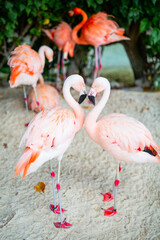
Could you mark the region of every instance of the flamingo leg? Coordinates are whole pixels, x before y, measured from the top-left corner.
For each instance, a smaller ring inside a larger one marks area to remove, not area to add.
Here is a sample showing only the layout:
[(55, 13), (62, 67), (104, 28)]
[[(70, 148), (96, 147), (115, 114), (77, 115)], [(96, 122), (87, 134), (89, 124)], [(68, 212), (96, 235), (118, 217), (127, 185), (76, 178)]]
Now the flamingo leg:
[(57, 68), (57, 73), (56, 84), (56, 88), (59, 89), (60, 81), (60, 80), (59, 74), (60, 64), (61, 50), (58, 50), (58, 55)]
[(98, 77), (100, 77), (100, 73), (101, 73), (102, 66), (101, 53), (101, 47), (99, 45), (98, 49), (99, 61), (99, 68)]
[(104, 215), (107, 216), (112, 216), (116, 214), (117, 212), (117, 208), (116, 204), (117, 198), (117, 192), (120, 181), (120, 177), (118, 176), (121, 174), (119, 174), (121, 170), (121, 167), (119, 163), (117, 165), (116, 171), (116, 175), (113, 188), (112, 194), (108, 192), (104, 194), (102, 194), (104, 197), (103, 201), (107, 201), (108, 202), (112, 200), (113, 198), (114, 200), (114, 206), (107, 209), (103, 209), (104, 211)]
[(66, 78), (65, 66), (64, 61), (64, 52), (62, 56), (62, 62), (61, 60), (63, 74), (63, 80), (67, 79)]
[(94, 80), (96, 78), (97, 74), (98, 66), (98, 62), (97, 51), (97, 47), (95, 47), (95, 62), (94, 75)]
[(114, 188), (113, 192), (114, 200), (114, 211), (118, 210), (117, 209), (116, 205), (117, 193), (118, 188), (120, 180), (119, 174), (120, 170), (119, 172), (120, 166), (120, 164), (117, 164), (116, 175), (116, 179), (114, 183)]
[(60, 215), (60, 222), (55, 222), (54, 224), (56, 228), (70, 228), (72, 225), (70, 223), (66, 222), (66, 217), (63, 221), (62, 219), (62, 215), (63, 209), (61, 207), (61, 203), (60, 188), (61, 188), (60, 185), (60, 173), (61, 161), (62, 157), (59, 158), (58, 167), (58, 174), (57, 185), (58, 197), (59, 201)]
[(38, 100), (37, 91), (36, 90), (36, 86), (34, 85), (33, 84), (34, 94), (35, 92), (36, 102), (38, 106), (40, 112), (41, 111), (40, 104)]
[(24, 125), (27, 127), (29, 123), (29, 114), (28, 105), (27, 96), (25, 88), (25, 86), (23, 86), (24, 97), (26, 109), (27, 115), (27, 120), (28, 122)]
[(58, 167), (58, 174), (57, 187), (58, 195), (60, 210), (60, 217), (61, 225), (63, 221), (62, 220), (62, 216), (61, 203), (60, 190), (60, 174), (61, 160), (59, 160)]
[(50, 172), (52, 180), (53, 194), (53, 200), (54, 204), (50, 204), (50, 207), (51, 211), (52, 211), (56, 214), (60, 214), (60, 208), (61, 210), (62, 213), (66, 211), (65, 209), (61, 208), (61, 206), (60, 205), (56, 205), (55, 190), (55, 181), (54, 183), (55, 173), (53, 171), (52, 166), (52, 162), (50, 159)]
[(53, 192), (53, 199), (54, 205), (52, 205), (54, 206), (50, 205), (51, 211), (53, 207), (53, 210), (56, 209), (56, 204), (55, 191), (55, 185), (54, 181), (55, 173), (53, 172), (52, 165), (52, 160), (50, 160), (50, 170), (52, 182)]

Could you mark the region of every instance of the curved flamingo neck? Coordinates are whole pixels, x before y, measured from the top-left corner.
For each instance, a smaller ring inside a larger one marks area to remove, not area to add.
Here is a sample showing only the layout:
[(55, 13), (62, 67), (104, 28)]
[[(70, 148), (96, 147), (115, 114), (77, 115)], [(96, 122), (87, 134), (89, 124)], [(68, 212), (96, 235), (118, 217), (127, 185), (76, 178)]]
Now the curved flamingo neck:
[(82, 16), (82, 20), (77, 26), (73, 28), (72, 33), (72, 37), (74, 41), (78, 44), (84, 44), (82, 45), (88, 44), (87, 42), (77, 35), (79, 30), (81, 29), (86, 22), (88, 18), (86, 13), (82, 10), (81, 10), (79, 14)]
[(110, 86), (109, 82), (107, 82), (101, 99), (97, 105), (90, 111), (85, 120), (85, 127), (87, 131), (91, 138), (93, 138), (96, 127), (97, 122), (97, 118), (98, 118), (100, 114), (108, 100), (110, 93)]
[(45, 62), (45, 55), (46, 47), (45, 46), (41, 46), (38, 52), (40, 56), (42, 63), (43, 68), (44, 68)]
[[(80, 106), (75, 100), (72, 96), (70, 92), (71, 86), (72, 88), (72, 83), (68, 81), (67, 83), (65, 80), (63, 88), (63, 94), (65, 99), (68, 104), (72, 109), (74, 113), (76, 120), (76, 132), (78, 132), (81, 128), (83, 125), (85, 116), (84, 112)], [(75, 82), (75, 79), (74, 80)]]

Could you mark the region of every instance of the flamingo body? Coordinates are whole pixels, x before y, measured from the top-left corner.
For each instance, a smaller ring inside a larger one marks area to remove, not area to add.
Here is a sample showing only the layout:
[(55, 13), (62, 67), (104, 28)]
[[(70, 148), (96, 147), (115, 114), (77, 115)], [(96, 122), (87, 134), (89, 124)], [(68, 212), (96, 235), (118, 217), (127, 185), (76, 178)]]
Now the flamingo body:
[[(108, 16), (106, 13), (100, 12), (91, 16), (88, 20), (88, 18), (86, 14), (82, 9), (76, 8), (74, 9), (73, 10), (73, 14), (77, 14), (75, 15), (81, 14), (83, 18), (82, 22), (78, 24), (74, 29), (73, 27), (72, 36), (73, 40), (78, 44), (89, 45), (89, 44), (94, 46), (95, 47), (99, 47), (97, 46), (108, 44), (115, 41), (126, 40), (130, 39), (122, 35), (124, 34), (124, 28), (119, 28), (118, 24), (114, 21), (107, 18)], [(81, 34), (79, 38), (78, 38), (77, 34), (80, 29), (81, 29)], [(109, 38), (110, 34), (114, 34), (114, 37), (113, 36)], [(117, 35), (117, 38), (113, 38)]]
[(120, 177), (119, 177), (121, 169), (120, 162), (128, 162), (143, 163), (147, 162), (152, 163), (160, 163), (160, 148), (154, 141), (150, 132), (142, 123), (131, 117), (129, 117), (123, 114), (114, 113), (103, 117), (97, 121), (98, 117), (105, 105), (108, 100), (110, 93), (110, 84), (108, 80), (104, 78), (100, 77), (95, 79), (93, 83), (90, 91), (88, 96), (90, 101), (95, 105), (95, 97), (97, 93), (103, 91), (103, 96), (99, 102), (87, 116), (85, 122), (85, 128), (89, 136), (98, 144), (105, 150), (111, 154), (118, 163), (116, 170), (116, 174), (112, 193), (106, 192), (103, 196), (103, 200), (108, 202), (114, 199), (114, 206), (107, 209), (103, 209), (105, 216), (114, 216), (117, 212), (117, 207), (116, 202), (117, 196), (117, 192), (120, 181)]
[(43, 30), (45, 33), (49, 38), (49, 39), (57, 45), (59, 50), (64, 52), (68, 52), (71, 58), (74, 54), (74, 49), (75, 43), (72, 38), (72, 30), (70, 26), (65, 22), (63, 22), (58, 25), (58, 26), (51, 29), (43, 29)]
[(53, 61), (53, 51), (49, 48), (47, 46), (43, 46), (39, 49), (39, 53), (38, 53), (32, 49), (31, 48), (30, 46), (24, 43), (24, 44), (19, 46), (15, 48), (15, 50), (11, 52), (11, 57), (8, 62), (9, 65), (11, 69), (11, 74), (9, 83), (11, 88), (16, 87), (20, 85), (36, 85), (37, 82), (40, 77), (41, 79), (41, 74), (43, 71), (45, 59), (44, 58), (45, 51), (50, 52), (48, 53), (50, 54), (46, 55), (49, 61)]
[[(48, 107), (57, 107), (59, 104), (59, 95), (57, 90), (53, 86), (46, 84), (37, 84), (36, 91), (37, 89), (37, 94), (39, 101), (41, 110)], [(37, 105), (36, 98), (34, 93), (33, 88), (29, 91), (28, 96), (28, 105), (29, 109), (30, 109), (36, 112), (39, 112), (39, 107)]]
[[(159, 155), (157, 153), (158, 149), (160, 149), (154, 141), (150, 132), (142, 123), (131, 117), (127, 116), (123, 114), (118, 114), (114, 113), (103, 117), (96, 124), (96, 129), (94, 135), (94, 141), (99, 144), (102, 148), (111, 154), (117, 162), (134, 162), (138, 163), (149, 162), (158, 162), (160, 159)], [(146, 150), (146, 149), (150, 150), (150, 155)]]
[(131, 117), (121, 114), (115, 113), (105, 116), (98, 121), (96, 121), (100, 113), (108, 99), (110, 92), (110, 85), (107, 79), (100, 77), (95, 79), (91, 88), (89, 95), (91, 98), (96, 96), (98, 92), (104, 91), (103, 97), (100, 101), (91, 112), (87, 115), (85, 122), (85, 127), (87, 132), (90, 137), (104, 149), (112, 155), (116, 161), (133, 162), (139, 163), (146, 162), (160, 162), (160, 148), (154, 141), (150, 132), (142, 123)]
[(68, 109), (58, 108), (45, 109), (41, 112), (36, 115), (30, 123), (21, 141), (21, 145), (26, 140), (26, 150), (21, 157), (16, 167), (16, 171), (15, 176), (20, 173), (23, 175), (23, 178), (30, 173), (35, 171), (45, 162), (51, 159), (56, 157), (61, 158), (66, 150), (70, 144), (76, 132), (78, 132), (82, 126), (84, 121), (84, 113), (79, 105), (72, 97), (69, 91), (72, 86), (75, 89), (80, 92), (86, 92), (83, 78), (78, 75), (72, 75), (66, 80), (64, 84), (63, 91), (64, 97), (68, 103), (73, 109), (74, 113)]
[[(114, 21), (108, 19), (108, 16), (111, 16), (105, 13), (101, 12), (98, 13), (93, 15), (88, 19), (87, 15), (82, 9), (78, 8), (74, 8), (73, 10), (69, 12), (70, 16), (77, 15), (82, 15), (82, 20), (78, 25), (73, 28), (72, 33), (72, 37), (74, 41), (78, 44), (87, 45), (91, 45), (95, 47), (95, 60), (94, 79), (95, 79), (98, 72), (98, 76), (100, 76), (101, 69), (102, 67), (100, 46), (103, 45), (118, 41), (124, 40), (128, 40), (130, 39), (126, 37), (122, 34), (124, 34), (124, 30), (123, 28), (119, 28), (118, 24)], [(78, 35), (79, 30), (81, 30), (80, 37)], [(98, 67), (99, 69), (99, 74), (98, 71)], [(99, 58), (99, 62), (98, 64), (98, 60)]]
[(22, 142), (26, 140), (26, 150), (23, 155), (22, 155), (16, 168), (16, 173), (23, 173), (23, 179), (27, 175), (31, 173), (36, 171), (40, 166), (50, 159), (58, 157), (59, 155), (63, 155), (66, 150), (70, 144), (75, 134), (75, 127), (74, 120), (75, 122), (74, 114), (68, 110), (59, 108), (57, 109), (44, 110), (35, 116), (34, 120), (30, 124), (25, 134), (22, 139)]

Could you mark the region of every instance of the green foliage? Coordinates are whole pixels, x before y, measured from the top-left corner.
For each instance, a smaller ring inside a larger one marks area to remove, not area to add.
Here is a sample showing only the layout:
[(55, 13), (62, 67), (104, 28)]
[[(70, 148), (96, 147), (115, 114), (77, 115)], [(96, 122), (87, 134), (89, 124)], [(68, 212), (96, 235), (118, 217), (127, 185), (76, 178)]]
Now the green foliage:
[(73, 27), (80, 21), (81, 17), (79, 16), (70, 18), (67, 12), (75, 7), (81, 7), (87, 14), (89, 16), (100, 11), (106, 12), (115, 16), (115, 20), (121, 27), (125, 27), (127, 30), (134, 23), (139, 23), (139, 36), (143, 36), (144, 42), (146, 46), (147, 61), (153, 60), (160, 51), (160, 12), (158, 11), (160, 8), (160, 1), (156, 0), (133, 0), (135, 1), (127, 0), (73, 0), (69, 1), (63, 0), (5, 0), (0, 2), (0, 27), (1, 31), (0, 38), (0, 61), (5, 56), (7, 57), (9, 49), (13, 46), (21, 43), (26, 35), (30, 37), (31, 42), (37, 35), (38, 39), (36, 46), (37, 50), (43, 40), (39, 41), (44, 34), (41, 30), (45, 27), (50, 28), (57, 25), (61, 21), (63, 20), (69, 23)]

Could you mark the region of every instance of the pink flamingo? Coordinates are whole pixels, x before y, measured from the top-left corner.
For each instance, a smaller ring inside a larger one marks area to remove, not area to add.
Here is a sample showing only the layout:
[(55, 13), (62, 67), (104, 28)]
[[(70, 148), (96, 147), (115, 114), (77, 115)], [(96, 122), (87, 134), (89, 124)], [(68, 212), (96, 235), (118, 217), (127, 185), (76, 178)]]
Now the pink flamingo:
[(67, 109), (62, 108), (58, 108), (46, 109), (37, 114), (30, 123), (21, 141), (22, 144), (26, 139), (26, 149), (19, 161), (16, 167), (16, 172), (14, 176), (21, 174), (24, 180), (26, 175), (36, 171), (39, 167), (47, 161), (53, 158), (58, 158), (58, 173), (57, 188), (59, 201), (59, 205), (56, 205), (55, 201), (54, 184), (54, 179), (55, 175), (52, 169), (52, 164), (50, 160), (51, 170), (51, 174), (53, 185), (54, 201), (54, 205), (50, 206), (54, 213), (60, 213), (60, 222), (56, 222), (55, 225), (58, 228), (68, 228), (72, 225), (62, 220), (62, 211), (65, 210), (61, 208), (60, 193), (60, 170), (61, 160), (65, 151), (67, 150), (73, 139), (75, 134), (80, 130), (83, 125), (84, 121), (84, 112), (77, 102), (73, 98), (70, 93), (70, 88), (73, 87), (76, 91), (80, 92), (79, 104), (87, 97), (84, 81), (82, 77), (78, 75), (71, 75), (66, 79), (64, 83), (63, 90), (64, 97), (66, 101), (70, 106), (73, 110), (73, 112)]
[[(95, 79), (98, 72), (98, 76), (100, 76), (101, 68), (102, 68), (101, 55), (101, 51), (100, 46), (123, 40), (129, 40), (129, 38), (128, 38), (123, 35), (124, 33), (124, 29), (119, 27), (117, 23), (115, 21), (107, 19), (108, 16), (112, 16), (102, 12), (92, 15), (88, 20), (87, 14), (81, 9), (76, 7), (71, 11), (69, 13), (70, 16), (77, 15), (82, 15), (82, 20), (77, 26), (73, 28), (72, 33), (72, 37), (75, 42), (79, 44), (86, 45), (91, 45), (95, 47), (95, 60), (94, 79)], [(77, 34), (81, 28), (81, 33), (79, 38)], [(98, 65), (98, 57), (99, 59), (99, 68)], [(99, 69), (99, 74), (98, 71), (98, 67)]]
[[(42, 75), (41, 75), (43, 71), (45, 63), (45, 55), (50, 63), (53, 61), (53, 53), (52, 49), (44, 45), (44, 46), (40, 47), (38, 53), (25, 43), (24, 44), (17, 47), (11, 53), (11, 57), (8, 62), (8, 66), (9, 65), (11, 70), (11, 74), (9, 84), (10, 82), (10, 87), (13, 88), (21, 85), (32, 85), (32, 86), (34, 90), (37, 103), (40, 111), (40, 107), (36, 91), (36, 86), (38, 79), (42, 83), (44, 82), (43, 79)], [(27, 113), (28, 119), (29, 122), (28, 108), (26, 90), (25, 92), (25, 87), (23, 86), (24, 96)]]
[(114, 197), (114, 206), (106, 210), (104, 208), (104, 214), (107, 216), (111, 216), (117, 213), (116, 201), (117, 189), (120, 181), (119, 177), (119, 173), (121, 169), (119, 162), (128, 162), (143, 163), (147, 162), (152, 163), (160, 163), (160, 147), (155, 143), (149, 130), (140, 122), (135, 119), (122, 114), (117, 113), (113, 113), (103, 117), (97, 121), (97, 119), (105, 105), (108, 100), (110, 93), (110, 84), (108, 80), (104, 78), (100, 77), (94, 80), (90, 91), (88, 95), (89, 100), (95, 105), (95, 97), (98, 92), (104, 91), (101, 99), (99, 102), (87, 116), (85, 120), (85, 128), (89, 136), (98, 144), (105, 150), (111, 154), (117, 163), (117, 168), (113, 191), (112, 193), (107, 193), (103, 194), (104, 198), (104, 201), (111, 201)]
[(65, 22), (61, 22), (58, 26), (54, 27), (51, 29), (43, 29), (42, 31), (48, 36), (51, 41), (55, 43), (58, 47), (58, 52), (57, 71), (57, 76), (56, 87), (59, 88), (59, 84), (60, 80), (59, 75), (60, 63), (61, 51), (63, 51), (62, 60), (61, 62), (62, 66), (63, 76), (63, 80), (67, 79), (66, 78), (66, 76), (64, 66), (64, 60), (67, 59), (68, 54), (69, 52), (70, 57), (73, 57), (74, 53), (75, 42), (73, 41), (72, 36), (72, 30), (70, 26)]
[[(47, 84), (39, 83), (41, 84), (37, 84), (36, 88), (37, 92), (38, 100), (39, 98), (40, 109), (42, 110), (47, 107), (57, 107), (59, 104), (59, 94), (57, 90), (52, 86)], [(36, 112), (39, 112), (39, 110), (38, 106), (36, 102), (35, 94), (34, 93), (33, 88), (31, 88), (28, 94), (28, 105), (29, 109), (30, 109)]]

